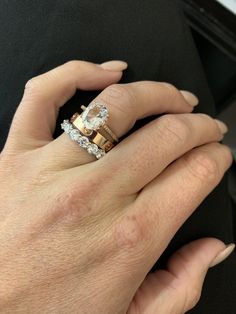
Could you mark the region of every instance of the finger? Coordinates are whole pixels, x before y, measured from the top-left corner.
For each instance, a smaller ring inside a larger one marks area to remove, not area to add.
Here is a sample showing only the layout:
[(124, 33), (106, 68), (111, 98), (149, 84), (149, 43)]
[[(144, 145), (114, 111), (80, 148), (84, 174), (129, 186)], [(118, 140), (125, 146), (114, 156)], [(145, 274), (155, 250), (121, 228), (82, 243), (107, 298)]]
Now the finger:
[[(143, 245), (148, 245), (149, 251), (147, 255), (150, 256), (150, 264), (154, 263), (159, 257), (156, 252), (163, 251), (173, 236), (176, 232), (210, 192), (216, 187), (222, 178), (225, 172), (230, 166), (232, 162), (232, 155), (228, 147), (218, 143), (210, 143), (194, 149), (183, 156), (173, 163), (161, 174), (145, 187), (136, 199), (129, 214), (136, 216), (142, 225), (144, 237), (143, 241)], [(142, 247), (142, 243), (140, 243), (140, 250)]]
[[(176, 113), (191, 112), (193, 108), (198, 102), (197, 98), (191, 93), (184, 91), (180, 92), (170, 84), (150, 81), (143, 81), (125, 84), (115, 84), (111, 85), (101, 92), (93, 101), (105, 104), (109, 112), (109, 119), (107, 124), (116, 135), (120, 137), (130, 130), (136, 121), (145, 117), (153, 115), (161, 114), (165, 112), (174, 112)], [(75, 142), (73, 143), (67, 134), (64, 133), (60, 136), (48, 146), (47, 153), (49, 160), (62, 164), (62, 167), (70, 167), (85, 163), (96, 158), (89, 156), (85, 149), (78, 149), (78, 144)], [(70, 158), (68, 158), (68, 151), (70, 151)]]
[(165, 113), (179, 113), (192, 112), (194, 106), (198, 105), (198, 99), (192, 93), (185, 91), (180, 91), (172, 85), (168, 83), (149, 81), (140, 81), (126, 84), (114, 84), (108, 87), (97, 96), (94, 100), (94, 102), (104, 103), (109, 111), (109, 120), (107, 124), (119, 138), (125, 134), (132, 128), (136, 121), (144, 118), (150, 116)]
[(26, 147), (32, 148), (40, 146), (52, 140), (52, 136), (54, 131), (59, 108), (74, 95), (77, 89), (89, 90), (102, 89), (111, 84), (119, 81), (122, 75), (122, 70), (128, 65), (123, 62), (118, 63), (118, 69), (116, 64), (115, 71), (111, 71), (108, 64), (109, 71), (103, 68), (107, 68), (107, 62), (104, 67), (85, 61), (70, 61), (46, 73), (33, 78), (27, 82), (22, 100), (14, 116), (9, 135), (9, 139), (7, 144), (14, 143), (15, 146), (23, 148)]
[(135, 193), (161, 173), (168, 165), (185, 153), (195, 147), (211, 142), (220, 141), (223, 137), (225, 130), (223, 124), (204, 114), (184, 114), (172, 115), (168, 114), (161, 117), (153, 121), (127, 138), (110, 152), (107, 155), (102, 162), (106, 162), (106, 169), (112, 172), (116, 180), (110, 183), (120, 187), (121, 194), (124, 191), (129, 194)]
[(135, 295), (134, 299), (129, 308), (128, 314), (142, 313), (155, 314), (181, 314), (186, 312), (193, 308), (198, 302), (200, 298), (203, 283), (208, 270), (215, 261), (220, 262), (224, 260), (234, 249), (234, 244), (227, 246), (219, 240), (212, 238), (204, 238), (192, 242), (186, 245), (176, 252), (169, 260), (166, 270), (159, 270), (154, 273), (150, 273), (146, 278)]

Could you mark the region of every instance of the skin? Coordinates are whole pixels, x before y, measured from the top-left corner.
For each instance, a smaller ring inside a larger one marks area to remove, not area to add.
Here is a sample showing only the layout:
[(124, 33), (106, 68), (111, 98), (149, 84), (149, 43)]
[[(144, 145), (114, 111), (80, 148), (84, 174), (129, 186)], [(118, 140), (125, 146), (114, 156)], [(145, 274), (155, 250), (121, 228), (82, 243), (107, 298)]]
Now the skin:
[[(212, 238), (200, 239), (186, 245), (173, 255), (165, 269), (146, 275), (165, 249), (177, 230), (221, 180), (225, 172), (231, 166), (232, 158), (229, 148), (219, 143), (223, 137), (222, 126), (206, 114), (192, 114), (193, 107), (188, 101), (190, 94), (178, 91), (174, 86), (166, 83), (146, 81), (118, 85), (123, 70), (105, 67), (83, 61), (71, 61), (59, 67), (32, 79), (27, 83), (22, 100), (14, 116), (6, 144), (0, 156), (0, 237), (1, 241), (0, 260), (0, 313), (166, 313), (182, 314), (195, 306), (199, 299), (205, 275), (212, 262), (226, 247), (222, 241)], [(109, 124), (118, 137), (125, 134), (134, 124), (136, 120), (150, 115), (166, 113), (124, 139), (104, 157), (97, 161), (64, 133), (56, 139), (52, 137), (59, 109), (75, 93), (76, 89), (88, 90), (103, 89), (96, 100), (104, 102), (110, 111)]]

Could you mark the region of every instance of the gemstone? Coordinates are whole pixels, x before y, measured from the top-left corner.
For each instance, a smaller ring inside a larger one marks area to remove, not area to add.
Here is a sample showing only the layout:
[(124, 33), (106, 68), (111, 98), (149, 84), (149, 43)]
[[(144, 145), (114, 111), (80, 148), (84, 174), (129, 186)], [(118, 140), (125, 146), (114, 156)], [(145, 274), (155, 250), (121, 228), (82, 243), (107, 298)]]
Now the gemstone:
[(94, 154), (95, 155), (98, 151), (98, 146), (95, 144), (89, 144), (87, 148), (88, 153), (90, 154)]
[(105, 155), (105, 152), (103, 150), (99, 150), (96, 154), (96, 158), (99, 159)]
[(70, 133), (71, 130), (73, 130), (73, 128), (71, 124), (70, 124), (68, 120), (64, 120), (62, 124), (61, 123), (61, 127), (66, 133)]
[(70, 136), (72, 140), (77, 141), (78, 141), (81, 136), (78, 130), (74, 129), (71, 131), (70, 132)]
[(81, 115), (81, 117), (85, 127), (86, 128), (90, 130), (97, 130), (103, 125), (104, 125), (108, 117), (108, 112), (107, 108), (103, 105), (99, 103), (91, 103), (84, 111)]
[(89, 144), (89, 141), (87, 137), (83, 136), (81, 136), (78, 140), (79, 145), (84, 148), (87, 148)]

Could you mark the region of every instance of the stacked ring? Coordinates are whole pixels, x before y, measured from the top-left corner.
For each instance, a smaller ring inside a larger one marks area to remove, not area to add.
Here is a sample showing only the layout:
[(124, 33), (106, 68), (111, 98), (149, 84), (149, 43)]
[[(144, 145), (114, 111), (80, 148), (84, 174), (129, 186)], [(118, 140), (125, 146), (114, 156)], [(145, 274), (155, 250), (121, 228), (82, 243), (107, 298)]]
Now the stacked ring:
[(86, 148), (89, 154), (94, 154), (98, 160), (102, 157), (115, 146), (115, 142), (118, 142), (118, 139), (114, 133), (110, 129), (106, 124), (109, 114), (107, 109), (102, 103), (95, 102), (88, 105), (88, 107), (83, 106), (81, 107), (83, 111), (82, 114), (76, 113), (72, 116), (70, 120), (64, 120), (61, 126), (64, 131), (69, 134), (71, 139), (78, 142), (81, 147)]
[[(96, 102), (90, 104), (87, 108), (85, 106), (81, 106), (81, 108), (84, 112), (81, 115), (81, 117), (85, 127), (88, 129), (95, 130), (99, 130), (100, 134), (105, 132), (106, 136), (111, 139), (111, 142), (118, 142), (118, 138), (117, 137), (106, 124), (105, 124), (109, 116), (108, 110), (107, 109), (103, 104)], [(94, 119), (92, 122), (91, 119), (93, 115), (95, 115), (95, 119), (98, 119), (98, 121), (94, 123)]]
[(95, 155), (97, 159), (99, 159), (105, 155), (105, 151), (101, 149), (95, 144), (90, 141), (89, 141), (88, 137), (87, 137), (82, 134), (81, 134), (79, 130), (73, 127), (73, 125), (68, 121), (70, 120), (64, 120), (62, 124), (61, 123), (61, 128), (69, 135), (72, 140), (77, 142), (80, 146), (81, 147), (87, 150), (88, 153), (91, 154)]

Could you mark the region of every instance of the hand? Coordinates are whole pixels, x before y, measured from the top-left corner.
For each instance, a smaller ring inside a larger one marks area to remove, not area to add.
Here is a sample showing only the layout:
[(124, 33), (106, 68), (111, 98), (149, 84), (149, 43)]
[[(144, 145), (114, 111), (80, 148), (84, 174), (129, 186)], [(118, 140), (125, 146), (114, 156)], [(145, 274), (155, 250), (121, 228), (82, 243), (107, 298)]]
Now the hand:
[[(125, 64), (117, 62), (106, 63), (101, 66), (83, 61), (72, 61), (30, 80), (26, 85), (24, 95), (14, 117), (6, 144), (0, 156), (0, 234), (1, 240), (0, 263), (0, 313), (127, 313), (183, 313), (196, 305), (207, 269), (233, 250), (217, 239), (202, 239), (185, 246), (172, 257), (165, 271), (158, 271), (145, 277), (178, 229), (219, 182), (232, 161), (230, 150), (217, 142), (222, 139), (225, 128), (223, 124), (204, 114), (192, 114), (193, 107), (197, 102), (195, 97), (187, 92), (180, 92), (170, 84), (147, 81), (124, 84), (114, 84), (120, 80)], [(109, 122), (112, 130), (120, 137), (132, 127), (137, 119), (161, 113), (168, 113), (130, 135), (102, 158), (97, 161), (64, 133), (54, 140), (52, 136), (59, 108), (75, 93), (76, 89), (90, 90), (104, 89), (96, 99), (105, 103), (110, 112)]]

